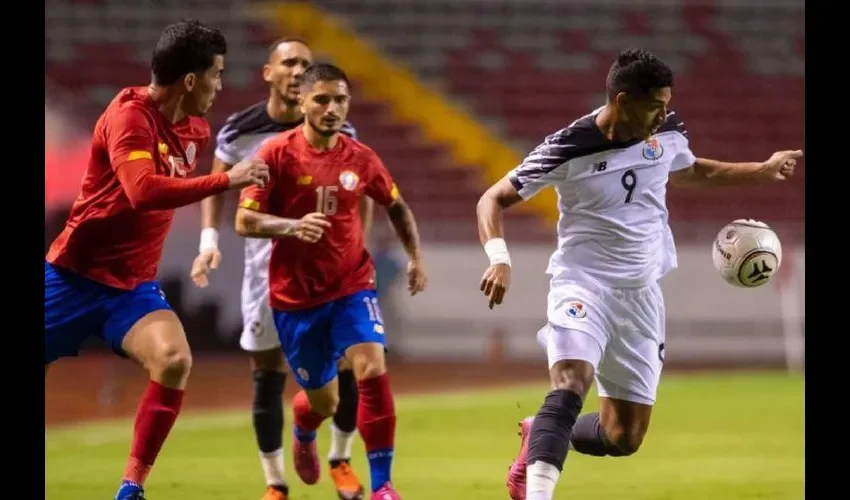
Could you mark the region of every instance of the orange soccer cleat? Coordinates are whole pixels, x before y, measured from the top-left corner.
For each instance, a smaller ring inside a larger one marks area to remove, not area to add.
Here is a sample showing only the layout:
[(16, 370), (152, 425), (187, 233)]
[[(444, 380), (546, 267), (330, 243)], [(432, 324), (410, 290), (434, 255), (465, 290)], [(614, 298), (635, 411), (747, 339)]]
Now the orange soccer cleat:
[(348, 460), (333, 461), (330, 471), (338, 496), (339, 500), (362, 500), (364, 489)]
[(277, 488), (273, 486), (269, 486), (261, 500), (288, 500), (288, 494), (281, 489)]

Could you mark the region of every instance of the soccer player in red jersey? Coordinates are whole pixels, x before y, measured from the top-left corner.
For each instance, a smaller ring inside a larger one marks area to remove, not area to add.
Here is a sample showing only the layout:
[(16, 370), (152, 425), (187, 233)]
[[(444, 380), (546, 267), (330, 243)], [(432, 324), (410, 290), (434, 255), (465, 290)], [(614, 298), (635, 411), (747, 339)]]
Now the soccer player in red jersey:
[(358, 383), (359, 401), (356, 425), (366, 447), (371, 476), (372, 500), (399, 500), (390, 479), (396, 421), (393, 398), (386, 369), (384, 327), (375, 290), (373, 261), (364, 246), (362, 224), (358, 211), (359, 201), (364, 194), (384, 207), (409, 257), (408, 272), (410, 294), (415, 294), (425, 288), (426, 278), (414, 217), (377, 154), (365, 145), (339, 133), (350, 106), (349, 82), (343, 71), (330, 64), (315, 64), (304, 72), (300, 100), (306, 123), (265, 142), (256, 155), (269, 166), (269, 184), (244, 189), (236, 218), (236, 230), (241, 236), (274, 239), (269, 268), (270, 303), (283, 350), (299, 384), (305, 389), (293, 402), (296, 455), (309, 465), (315, 462), (315, 432), (324, 419), (334, 414), (338, 402), (337, 361), (344, 356), (351, 362)]
[(91, 155), (80, 193), (71, 210), (64, 229), (49, 248), (45, 264), (45, 368), (60, 357), (77, 355), (80, 344), (91, 335), (103, 338), (115, 352), (138, 362), (150, 373), (150, 380), (138, 408), (129, 461), (115, 500), (143, 500), (143, 484), (179, 412), (191, 363), (190, 349), (180, 321), (171, 309), (155, 279), (164, 243), (175, 209), (224, 191), (268, 182), (268, 167), (258, 159), (242, 162), (226, 173), (187, 178), (194, 169), (198, 152), (210, 140), (210, 128), (204, 117), (221, 87), (221, 79), (227, 47), (223, 34), (196, 21), (186, 20), (167, 26), (158, 41), (151, 60), (152, 82), (149, 86), (121, 89), (98, 120), (93, 134)]
[[(286, 500), (288, 496), (288, 483), (285, 478), (283, 445), (284, 413), (283, 398), (287, 369), (269, 303), (268, 269), (273, 242), (267, 238), (245, 238), (243, 279), (241, 285), (241, 308), (244, 327), (239, 341), (240, 347), (250, 353), (253, 387), (252, 422), (267, 488), (261, 500)], [(263, 143), (304, 123), (304, 116), (298, 99), (303, 73), (313, 62), (313, 53), (303, 40), (284, 36), (271, 44), (267, 62), (263, 67), (263, 78), (269, 85), (268, 97), (230, 116), (217, 135), (215, 155), (211, 171), (226, 171), (243, 159), (253, 157)], [(351, 367), (341, 359), (337, 378), (339, 398), (337, 410), (330, 422), (329, 472), (338, 496), (344, 500), (362, 499), (364, 489), (351, 464), (351, 451), (356, 432), (357, 384)], [(218, 234), (225, 198), (223, 194), (205, 199), (201, 204), (202, 229), (198, 256), (193, 260), (191, 278), (198, 287), (209, 285), (210, 273), (221, 265), (222, 255), (218, 248)], [(321, 465), (317, 456), (312, 465), (296, 458), (298, 476), (307, 485), (317, 484), (321, 473)], [(364, 195), (359, 209), (367, 235), (372, 221), (373, 201)], [(347, 121), (338, 132), (356, 138), (356, 129)]]

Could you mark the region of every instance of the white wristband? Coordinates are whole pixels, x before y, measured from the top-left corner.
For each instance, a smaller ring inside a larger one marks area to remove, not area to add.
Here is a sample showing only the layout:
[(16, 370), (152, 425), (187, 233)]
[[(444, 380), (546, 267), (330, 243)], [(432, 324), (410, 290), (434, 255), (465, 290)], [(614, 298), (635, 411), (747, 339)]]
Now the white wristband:
[(484, 249), (490, 261), (490, 265), (501, 264), (506, 264), (511, 267), (511, 259), (504, 238), (494, 238), (487, 241), (484, 246)]
[(218, 244), (219, 234), (216, 228), (204, 228), (201, 232), (199, 250), (199, 252), (203, 252), (209, 250), (218, 250)]

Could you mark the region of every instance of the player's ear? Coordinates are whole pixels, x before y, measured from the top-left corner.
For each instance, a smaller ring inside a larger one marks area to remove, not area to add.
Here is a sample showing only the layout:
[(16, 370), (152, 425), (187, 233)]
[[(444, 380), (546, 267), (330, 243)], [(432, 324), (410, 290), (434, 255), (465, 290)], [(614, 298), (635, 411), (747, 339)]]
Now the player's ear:
[(307, 112), (305, 102), (306, 104), (306, 100), (304, 97), (303, 93), (299, 93), (297, 97), (297, 102), (299, 106), (299, 108), (302, 114), (306, 115)]
[(615, 103), (618, 108), (622, 108), (628, 105), (630, 100), (628, 95), (624, 92), (620, 92), (615, 95), (614, 100)]
[(183, 80), (185, 88), (187, 92), (191, 92), (194, 88), (197, 82), (197, 76), (194, 72), (190, 72), (185, 75)]
[(271, 83), (272, 79), (272, 70), (271, 65), (267, 63), (263, 67), (263, 78), (265, 82), (270, 83)]

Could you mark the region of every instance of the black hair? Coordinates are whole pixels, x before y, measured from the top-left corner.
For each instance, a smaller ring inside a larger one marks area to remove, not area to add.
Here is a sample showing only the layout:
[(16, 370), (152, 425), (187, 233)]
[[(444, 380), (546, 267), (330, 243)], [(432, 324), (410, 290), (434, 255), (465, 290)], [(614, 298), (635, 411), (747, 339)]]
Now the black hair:
[(351, 87), (349, 79), (343, 70), (333, 64), (327, 63), (316, 63), (307, 68), (302, 77), (302, 85), (306, 87), (310, 87), (314, 84), (321, 81), (334, 81), (341, 80), (345, 82), (349, 88)]
[(292, 36), (286, 36), (278, 38), (269, 45), (268, 50), (269, 56), (275, 52), (280, 44), (285, 43), (289, 43), (293, 42), (300, 43), (306, 47), (310, 47), (305, 40), (301, 38)]
[(673, 86), (673, 73), (670, 67), (659, 58), (650, 52), (643, 49), (631, 48), (620, 52), (616, 60), (612, 65), (608, 73), (606, 81), (607, 98), (612, 99), (620, 92), (639, 97), (645, 97), (653, 91), (661, 88)]
[(190, 19), (185, 19), (169, 25), (163, 31), (154, 49), (151, 61), (151, 68), (154, 83), (158, 85), (170, 85), (175, 83), (183, 76), (189, 73), (206, 71), (212, 66), (216, 55), (225, 55), (227, 51), (227, 44), (224, 36), (219, 30), (205, 25), (198, 21)]

